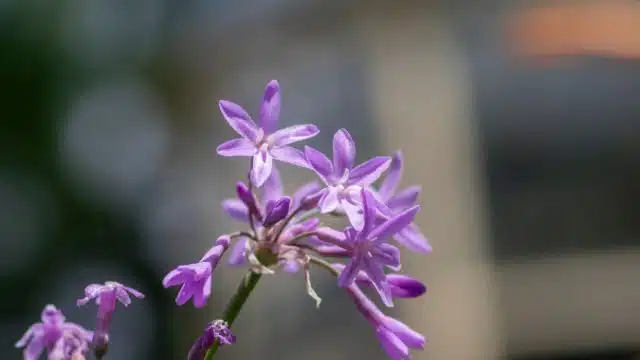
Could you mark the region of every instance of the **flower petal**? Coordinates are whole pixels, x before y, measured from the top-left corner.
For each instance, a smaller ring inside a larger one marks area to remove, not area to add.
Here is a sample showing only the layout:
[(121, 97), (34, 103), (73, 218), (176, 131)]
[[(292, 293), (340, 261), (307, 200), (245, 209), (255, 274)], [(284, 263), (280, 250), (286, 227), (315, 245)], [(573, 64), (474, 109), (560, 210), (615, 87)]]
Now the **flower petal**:
[(40, 356), (41, 352), (45, 349), (45, 339), (42, 337), (33, 337), (23, 352), (24, 360), (37, 360)]
[(316, 193), (321, 189), (320, 185), (317, 181), (313, 181), (303, 185), (295, 191), (292, 197), (292, 201), (291, 208), (296, 209), (300, 206), (302, 201), (308, 196), (312, 195)]
[(139, 291), (130, 287), (124, 286), (123, 284), (122, 288), (126, 290), (129, 293), (137, 298), (142, 299), (146, 296), (145, 295)]
[(319, 205), (321, 213), (327, 214), (337, 209), (340, 204), (339, 199), (339, 190), (334, 187), (329, 187), (324, 190), (324, 194), (320, 200), (318, 205)]
[(404, 228), (394, 235), (394, 239), (399, 243), (406, 247), (409, 250), (425, 254), (432, 252), (432, 248), (425, 237), (420, 230), (415, 224), (411, 224)]
[(27, 345), (30, 340), (31, 340), (35, 333), (41, 329), (42, 325), (43, 324), (32, 324), (19, 340), (15, 343), (15, 347), (17, 348), (21, 348)]
[(241, 200), (237, 199), (227, 199), (222, 201), (222, 206), (225, 212), (230, 216), (236, 220), (244, 222), (248, 222), (249, 216), (247, 207)]
[(178, 306), (182, 306), (183, 305), (193, 296), (194, 292), (194, 284), (191, 282), (187, 282), (182, 285), (182, 286), (176, 297), (175, 301)]
[(397, 210), (403, 210), (412, 206), (416, 204), (421, 191), (421, 186), (411, 186), (394, 195), (387, 201), (387, 205), (391, 208)]
[(388, 173), (378, 190), (378, 193), (381, 197), (384, 202), (387, 202), (391, 197), (397, 188), (401, 180), (402, 175), (403, 171), (403, 154), (399, 149), (392, 158)]
[(270, 175), (267, 179), (263, 186), (263, 191), (262, 202), (266, 203), (280, 199), (283, 195), (283, 186), (281, 177), (279, 172), (276, 167), (273, 167)]
[(362, 204), (355, 204), (352, 202), (345, 199), (341, 199), (340, 204), (341, 208), (347, 216), (350, 223), (355, 229), (360, 230), (365, 226), (365, 216), (363, 211)]
[(423, 349), (425, 345), (425, 339), (423, 335), (417, 332), (402, 322), (396, 319), (389, 316), (384, 316), (382, 322), (382, 326), (392, 332), (396, 336), (405, 344), (409, 347), (415, 349)]
[(189, 275), (183, 272), (176, 269), (169, 271), (165, 276), (162, 281), (163, 287), (166, 288), (182, 284), (190, 278)]
[(249, 239), (244, 237), (238, 239), (232, 247), (231, 251), (228, 258), (228, 263), (233, 266), (238, 266), (244, 264), (246, 257), (247, 241), (248, 243)]
[(281, 104), (281, 98), (279, 84), (277, 80), (271, 80), (267, 85), (264, 92), (263, 100), (260, 111), (260, 125), (266, 133), (271, 133), (276, 130), (279, 119)]
[(232, 128), (240, 135), (247, 140), (255, 144), (259, 140), (260, 134), (260, 130), (253, 121), (247, 112), (239, 105), (229, 101), (221, 100), (219, 103), (219, 107), (223, 116)]
[(321, 178), (327, 184), (332, 177), (333, 177), (334, 171), (332, 162), (321, 152), (309, 146), (305, 146), (305, 157), (309, 164), (312, 168)]
[(420, 281), (409, 276), (401, 274), (387, 274), (387, 280), (389, 284), (392, 296), (399, 298), (415, 298), (423, 295), (427, 291), (427, 287)]
[(404, 360), (409, 359), (409, 350), (407, 346), (395, 335), (390, 331), (383, 327), (379, 327), (376, 331), (376, 334), (379, 340), (382, 347), (392, 360)]
[(295, 148), (288, 146), (284, 146), (282, 147), (275, 147), (270, 149), (270, 152), (273, 157), (278, 160), (287, 163), (304, 168), (311, 168), (303, 153), (299, 150)]
[(416, 205), (399, 214), (386, 221), (374, 229), (368, 236), (368, 238), (377, 241), (381, 241), (397, 233), (411, 223), (415, 217), (420, 208), (420, 205)]
[(274, 146), (279, 147), (288, 145), (304, 140), (309, 139), (315, 136), (320, 132), (316, 125), (312, 124), (303, 124), (301, 125), (296, 125), (284, 128), (277, 131), (269, 136), (270, 141)]
[(118, 301), (119, 301), (125, 306), (127, 306), (131, 304), (131, 299), (129, 295), (125, 289), (121, 287), (119, 287), (115, 289), (115, 295)]
[(340, 274), (338, 278), (338, 283), (340, 287), (347, 287), (351, 285), (354, 281), (363, 264), (363, 259), (360, 255), (355, 255), (346, 265)]
[(376, 211), (375, 207), (376, 203), (373, 194), (369, 191), (362, 187), (361, 195), (363, 218), (362, 233), (366, 235), (370, 233), (374, 229), (376, 222)]
[(255, 186), (259, 188), (261, 187), (270, 175), (273, 167), (272, 160), (272, 156), (266, 151), (260, 151), (258, 154), (254, 155), (252, 165), (251, 175), (251, 179)]
[(217, 154), (221, 156), (229, 157), (238, 156), (253, 156), (256, 152), (256, 147), (253, 143), (246, 139), (242, 138), (236, 138), (225, 142), (218, 146), (217, 150)]
[(381, 265), (379, 264), (373, 259), (369, 257), (363, 257), (363, 271), (367, 274), (371, 281), (371, 285), (373, 286), (380, 296), (384, 304), (388, 307), (393, 307), (393, 299), (387, 282), (386, 277)]
[(395, 271), (399, 271), (401, 266), (400, 261), (400, 250), (396, 247), (390, 244), (386, 243), (381, 243), (371, 249), (371, 253), (372, 257), (375, 261), (379, 263), (387, 266), (391, 268)]
[(355, 161), (356, 151), (355, 143), (350, 134), (346, 129), (340, 129), (335, 134), (333, 138), (333, 164), (335, 169), (335, 173), (340, 174), (344, 174), (346, 170), (351, 170)]
[(355, 167), (350, 173), (348, 185), (358, 185), (367, 186), (376, 181), (389, 166), (391, 161), (390, 157), (375, 157)]

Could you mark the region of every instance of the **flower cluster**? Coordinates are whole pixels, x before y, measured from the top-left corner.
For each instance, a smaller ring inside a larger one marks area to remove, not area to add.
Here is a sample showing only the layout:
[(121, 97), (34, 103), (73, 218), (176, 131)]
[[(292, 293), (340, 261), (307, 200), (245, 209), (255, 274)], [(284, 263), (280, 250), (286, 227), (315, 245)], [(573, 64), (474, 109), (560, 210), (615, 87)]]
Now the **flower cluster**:
[(53, 305), (46, 305), (41, 316), (41, 323), (33, 324), (15, 345), (19, 348), (24, 348), (23, 354), (24, 360), (37, 360), (43, 351), (48, 351), (48, 360), (84, 360), (91, 349), (96, 357), (100, 359), (106, 354), (108, 345), (110, 323), (118, 301), (127, 307), (131, 302), (130, 294), (138, 298), (144, 298), (143, 294), (136, 290), (115, 282), (107, 282), (103, 284), (92, 284), (86, 287), (85, 296), (77, 301), (77, 305), (84, 305), (94, 298), (98, 307), (97, 322), (95, 331), (89, 331), (77, 324), (68, 322), (62, 312)]
[[(426, 288), (419, 280), (397, 273), (401, 268), (399, 244), (411, 251), (426, 254), (432, 250), (413, 220), (420, 208), (417, 204), (420, 188), (416, 186), (397, 191), (403, 172), (403, 159), (400, 150), (393, 156), (377, 156), (356, 165), (356, 144), (347, 129), (341, 129), (333, 136), (333, 153), (331, 158), (307, 145), (301, 150), (290, 145), (312, 138), (320, 132), (313, 124), (299, 125), (278, 129), (281, 100), (279, 85), (275, 79), (267, 84), (257, 124), (240, 105), (224, 100), (219, 103), (221, 113), (231, 127), (241, 137), (224, 142), (216, 149), (219, 155), (227, 157), (245, 156), (251, 159), (246, 183), (240, 180), (235, 187), (236, 197), (222, 201), (222, 207), (229, 216), (247, 226), (245, 230), (221, 236), (198, 262), (179, 266), (167, 274), (163, 281), (164, 287), (181, 286), (176, 299), (177, 305), (183, 305), (191, 298), (195, 307), (203, 307), (211, 293), (212, 273), (228, 250), (227, 263), (233, 266), (247, 266), (254, 274), (273, 274), (279, 269), (289, 272), (303, 271), (307, 292), (319, 306), (321, 299), (311, 284), (310, 270), (312, 265), (329, 271), (337, 276), (337, 284), (351, 296), (357, 308), (373, 326), (384, 349), (392, 359), (409, 359), (409, 349), (422, 349), (425, 338), (401, 322), (386, 315), (362, 292), (361, 287), (373, 288), (385, 306), (391, 307), (395, 298), (415, 298), (425, 293)], [(290, 164), (314, 172), (319, 180), (301, 186), (290, 196), (284, 195), (282, 180), (273, 160)], [(205, 334), (194, 345), (189, 359), (203, 359), (215, 336)], [(320, 219), (322, 215), (346, 218), (347, 226), (341, 229), (322, 226)], [(218, 345), (232, 343), (217, 338)], [(384, 174), (384, 178), (379, 186), (373, 186)]]
[[(333, 151), (331, 159), (319, 150), (306, 146), (301, 150), (291, 145), (315, 136), (320, 132), (315, 125), (307, 124), (277, 129), (280, 112), (281, 98), (278, 81), (272, 80), (266, 87), (257, 125), (242, 107), (229, 101), (220, 101), (219, 105), (222, 115), (240, 137), (225, 142), (216, 149), (219, 155), (227, 157), (243, 156), (251, 159), (246, 182), (238, 181), (235, 187), (236, 198), (223, 200), (222, 206), (229, 217), (246, 225), (244, 230), (219, 236), (211, 247), (197, 262), (181, 265), (168, 272), (162, 281), (164, 288), (180, 286), (175, 301), (178, 306), (191, 301), (196, 308), (203, 308), (211, 295), (213, 272), (228, 251), (227, 262), (230, 266), (247, 266), (249, 271), (232, 299), (222, 319), (209, 323), (188, 354), (188, 360), (209, 360), (220, 346), (237, 342), (230, 328), (248, 296), (263, 274), (274, 274), (280, 269), (290, 273), (302, 272), (307, 293), (319, 306), (322, 300), (311, 284), (311, 268), (318, 268), (328, 271), (337, 277), (337, 283), (353, 300), (356, 307), (371, 324), (389, 358), (396, 360), (410, 359), (409, 349), (423, 349), (425, 338), (400, 321), (387, 315), (363, 292), (362, 287), (375, 290), (384, 306), (392, 307), (395, 299), (414, 298), (424, 295), (426, 288), (422, 282), (400, 272), (401, 266), (399, 244), (411, 251), (425, 254), (431, 251), (429, 244), (413, 221), (420, 208), (417, 204), (420, 188), (416, 186), (397, 191), (403, 172), (403, 159), (400, 150), (394, 156), (377, 156), (356, 165), (356, 143), (346, 129), (339, 129), (333, 137)], [(89, 331), (76, 324), (68, 322), (57, 307), (48, 304), (42, 313), (41, 322), (31, 326), (15, 347), (24, 348), (24, 360), (36, 360), (45, 349), (50, 360), (82, 360), (91, 351), (99, 360), (108, 352), (109, 330), (117, 301), (126, 307), (132, 303), (131, 295), (140, 299), (145, 298), (141, 292), (116, 282), (109, 281), (103, 284), (92, 284), (86, 287), (84, 296), (77, 301), (78, 307), (94, 300), (98, 308), (95, 331)], [(273, 160), (290, 164), (315, 173), (318, 180), (303, 185), (289, 196), (284, 193), (282, 180)], [(338, 229), (321, 224), (321, 216), (343, 217), (345, 226)]]

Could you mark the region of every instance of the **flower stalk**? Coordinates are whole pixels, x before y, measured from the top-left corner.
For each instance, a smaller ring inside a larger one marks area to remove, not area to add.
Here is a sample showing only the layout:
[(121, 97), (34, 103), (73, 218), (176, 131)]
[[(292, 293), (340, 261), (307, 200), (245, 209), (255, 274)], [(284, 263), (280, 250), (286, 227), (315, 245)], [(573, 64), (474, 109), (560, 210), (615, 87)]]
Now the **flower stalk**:
[[(262, 274), (250, 270), (243, 278), (236, 291), (236, 292), (229, 302), (222, 318), (231, 326), (239, 314), (244, 305), (260, 279)], [(211, 360), (221, 344), (216, 341), (212, 347), (207, 352), (205, 356), (205, 360)]]

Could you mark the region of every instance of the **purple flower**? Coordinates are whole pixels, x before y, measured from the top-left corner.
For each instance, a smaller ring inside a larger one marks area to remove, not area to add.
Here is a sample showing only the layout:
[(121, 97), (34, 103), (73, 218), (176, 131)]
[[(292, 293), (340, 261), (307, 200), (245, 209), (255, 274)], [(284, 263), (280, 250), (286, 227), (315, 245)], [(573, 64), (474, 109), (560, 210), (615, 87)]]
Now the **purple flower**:
[(18, 348), (25, 348), (23, 352), (24, 360), (34, 360), (38, 359), (42, 351), (46, 349), (56, 355), (60, 351), (55, 351), (58, 347), (58, 341), (64, 337), (72, 337), (76, 339), (79, 348), (85, 348), (92, 337), (92, 332), (86, 330), (82, 327), (73, 323), (65, 322), (65, 318), (61, 311), (53, 305), (47, 305), (42, 312), (41, 317), (41, 322), (31, 325), (19, 341), (14, 345)]
[(179, 285), (183, 285), (182, 286), (175, 300), (176, 304), (180, 306), (184, 305), (190, 298), (193, 298), (193, 303), (196, 308), (201, 308), (205, 306), (208, 298), (211, 294), (211, 286), (212, 266), (210, 262), (199, 262), (193, 264), (181, 265), (167, 274), (163, 280), (163, 286), (166, 288)]
[(203, 360), (207, 351), (216, 341), (220, 343), (220, 346), (234, 344), (236, 340), (229, 327), (228, 323), (222, 320), (215, 320), (206, 327), (203, 334), (200, 338), (198, 338), (191, 348), (188, 354), (188, 360)]
[[(403, 156), (401, 151), (397, 151), (395, 155), (393, 156), (389, 170), (384, 180), (376, 193), (376, 198), (378, 210), (382, 213), (384, 218), (388, 218), (393, 215), (398, 214), (415, 205), (419, 196), (421, 190), (419, 186), (411, 186), (398, 192), (396, 190), (402, 178), (403, 166)], [(416, 224), (412, 223), (394, 235), (394, 239), (401, 244), (405, 246), (410, 250), (422, 253), (428, 253), (433, 250)]]
[[(386, 278), (392, 298), (414, 298), (422, 296), (426, 292), (427, 288), (421, 281), (409, 276), (401, 274), (387, 274)], [(372, 286), (372, 281), (367, 274), (361, 271), (356, 276), (355, 281), (358, 286)], [(332, 266), (339, 271), (343, 270), (345, 266), (339, 263), (336, 263)]]
[(92, 339), (92, 344), (95, 354), (104, 355), (107, 350), (109, 329), (113, 314), (116, 308), (116, 302), (118, 301), (126, 307), (131, 304), (130, 294), (140, 299), (144, 298), (144, 294), (134, 289), (117, 282), (108, 281), (103, 284), (90, 284), (85, 289), (85, 297), (77, 300), (77, 306), (84, 305), (90, 301), (95, 299), (98, 309), (96, 330)]
[(269, 176), (273, 167), (273, 158), (288, 163), (307, 168), (308, 166), (302, 153), (289, 145), (313, 137), (319, 133), (318, 128), (312, 124), (298, 125), (276, 130), (280, 112), (281, 99), (279, 85), (275, 79), (267, 83), (261, 108), (259, 126), (254, 123), (250, 116), (241, 106), (229, 101), (221, 100), (219, 106), (223, 116), (229, 124), (241, 137), (224, 142), (217, 149), (217, 153), (222, 156), (253, 156), (251, 174), (251, 178), (256, 187), (261, 187)]
[(84, 360), (89, 348), (86, 334), (80, 334), (76, 332), (64, 331), (62, 335), (56, 342), (52, 349), (50, 350), (48, 358), (50, 360)]
[(371, 283), (380, 295), (386, 306), (393, 306), (392, 297), (386, 276), (383, 269), (384, 265), (394, 270), (400, 270), (400, 253), (396, 247), (385, 242), (386, 239), (408, 225), (413, 219), (419, 210), (419, 206), (414, 206), (378, 225), (377, 224), (375, 204), (372, 194), (363, 189), (362, 193), (364, 212), (364, 221), (362, 230), (358, 231), (353, 228), (346, 228), (345, 233), (346, 240), (342, 243), (345, 248), (351, 252), (351, 258), (338, 278), (338, 284), (342, 287), (347, 287), (351, 285), (361, 270), (371, 279)]
[(391, 161), (389, 157), (375, 157), (353, 168), (356, 151), (354, 140), (346, 129), (339, 129), (333, 137), (333, 161), (329, 160), (324, 154), (313, 148), (305, 146), (305, 155), (307, 160), (313, 169), (327, 186), (322, 190), (322, 196), (318, 203), (322, 213), (328, 213), (338, 210), (345, 212), (354, 228), (361, 229), (363, 222), (362, 208), (360, 195), (362, 187), (367, 187), (377, 180), (388, 167)]
[(375, 329), (376, 333), (381, 345), (388, 355), (393, 360), (405, 360), (410, 359), (409, 349), (424, 349), (425, 342), (425, 338), (420, 334), (398, 320), (383, 314), (371, 300), (354, 284), (346, 289), (359, 310), (372, 325)]

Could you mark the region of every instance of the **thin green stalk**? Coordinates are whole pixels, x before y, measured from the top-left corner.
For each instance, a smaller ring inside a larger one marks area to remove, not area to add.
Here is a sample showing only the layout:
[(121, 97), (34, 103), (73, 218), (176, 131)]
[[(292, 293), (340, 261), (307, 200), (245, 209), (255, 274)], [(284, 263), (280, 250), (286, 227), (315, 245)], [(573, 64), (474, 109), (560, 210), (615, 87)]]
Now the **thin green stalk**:
[[(243, 306), (260, 279), (262, 275), (253, 271), (251, 271), (244, 276), (236, 292), (229, 302), (222, 318), (231, 326), (237, 317)], [(217, 342), (206, 352), (205, 360), (211, 360), (219, 347), (219, 343)]]

